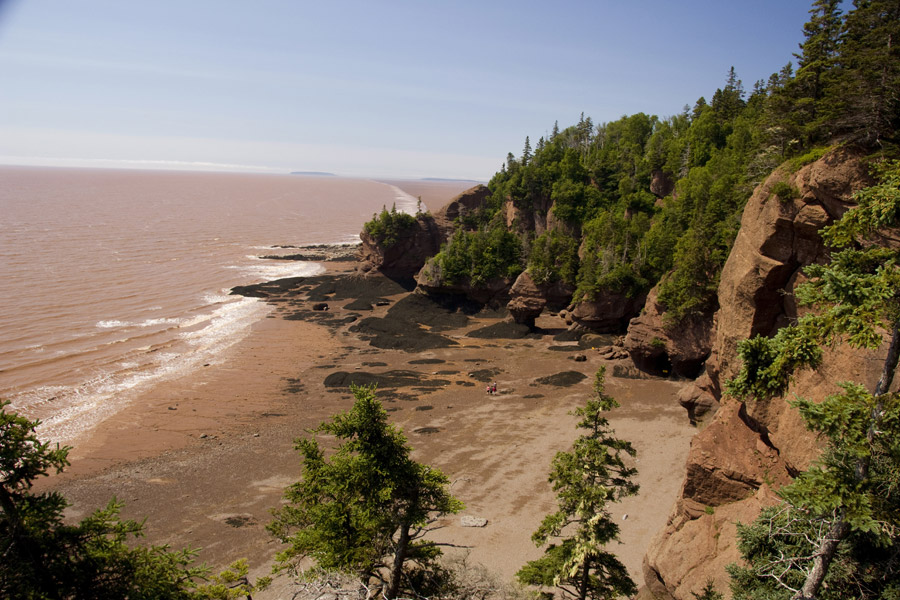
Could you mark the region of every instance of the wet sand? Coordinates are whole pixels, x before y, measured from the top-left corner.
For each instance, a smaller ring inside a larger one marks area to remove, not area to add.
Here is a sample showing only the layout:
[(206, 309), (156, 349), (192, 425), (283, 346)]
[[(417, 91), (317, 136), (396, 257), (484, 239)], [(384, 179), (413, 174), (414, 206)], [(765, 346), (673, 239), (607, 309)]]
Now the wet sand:
[[(125, 502), (124, 516), (146, 520), (147, 542), (202, 548), (199, 559), (217, 568), (245, 556), (256, 575), (266, 574), (279, 544), (264, 530), (272, 508), (279, 504), (284, 487), (299, 479), (299, 463), (292, 439), (352, 404), (348, 381), (380, 381), (380, 395), (394, 422), (404, 429), (417, 459), (443, 469), (453, 483), (453, 493), (466, 503), (464, 514), (488, 519), (485, 528), (461, 527), (459, 516), (443, 518), (433, 539), (465, 547), (447, 553), (462, 553), (508, 580), (525, 561), (541, 555), (530, 540), (531, 533), (556, 505), (546, 477), (555, 452), (567, 449), (578, 433), (570, 412), (590, 394), (593, 375), (602, 364), (608, 366), (607, 389), (622, 405), (609, 415), (618, 436), (630, 440), (638, 451), (640, 494), (612, 507), (624, 543), (613, 548), (640, 585), (642, 556), (653, 534), (664, 525), (679, 487), (693, 429), (674, 399), (680, 382), (614, 376), (633, 373), (627, 360), (607, 361), (595, 350), (552, 339), (566, 327), (560, 318), (546, 314), (537, 321), (541, 332), (518, 339), (471, 337), (467, 334), (501, 322), (498, 314), (469, 315), (437, 308), (427, 310), (393, 282), (355, 279), (352, 263), (329, 263), (329, 276), (288, 283), (267, 298), (274, 310), (219, 362), (181, 379), (165, 383), (140, 396), (128, 409), (108, 420), (72, 451), (69, 470), (40, 484), (61, 490), (73, 504), (68, 514), (79, 519), (114, 497)], [(573, 371), (586, 376), (575, 384), (555, 385), (537, 379)], [(330, 305), (327, 312), (312, 311), (312, 304), (325, 300)], [(485, 384), (495, 380), (499, 394), (487, 395)], [(276, 586), (264, 597), (281, 597)], [(584, 353), (586, 362), (572, 360)]]

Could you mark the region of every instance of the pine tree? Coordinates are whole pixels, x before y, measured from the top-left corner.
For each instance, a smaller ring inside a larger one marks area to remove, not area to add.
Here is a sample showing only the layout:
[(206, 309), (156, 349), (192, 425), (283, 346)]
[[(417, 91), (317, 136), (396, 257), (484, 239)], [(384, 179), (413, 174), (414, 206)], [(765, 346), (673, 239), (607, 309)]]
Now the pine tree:
[(546, 516), (532, 538), (538, 546), (547, 545), (552, 538), (560, 538), (560, 545), (550, 544), (541, 558), (527, 563), (516, 575), (525, 584), (560, 587), (581, 600), (588, 598), (605, 599), (634, 594), (637, 590), (626, 569), (614, 554), (604, 549), (606, 545), (618, 539), (619, 528), (610, 515), (608, 505), (624, 497), (636, 494), (639, 488), (632, 480), (638, 471), (626, 464), (626, 456), (633, 458), (635, 451), (630, 443), (616, 438), (603, 413), (617, 406), (617, 402), (604, 392), (605, 369), (601, 368), (596, 374), (592, 395), (583, 407), (576, 408), (573, 414), (582, 418), (577, 427), (588, 431), (574, 442), (572, 452), (559, 452), (553, 461), (549, 480), (557, 494), (558, 510)]
[[(122, 504), (113, 499), (108, 505), (75, 524), (67, 523), (62, 515), (69, 502), (58, 492), (33, 493), (34, 480), (51, 472), (59, 472), (69, 465), (67, 457), (70, 448), (43, 442), (34, 433), (38, 424), (7, 410), (7, 402), (0, 402), (0, 551), (0, 598), (55, 599), (89, 598), (101, 600), (121, 599), (148, 600), (159, 598), (193, 600), (222, 597), (209, 587), (195, 585), (194, 580), (208, 575), (206, 568), (191, 567), (195, 552), (190, 550), (171, 551), (165, 546), (139, 546), (133, 541), (142, 535), (143, 523), (118, 518)], [(251, 591), (249, 581), (242, 589)]]
[(387, 413), (376, 398), (374, 387), (351, 386), (356, 401), (351, 409), (318, 426), (310, 433), (332, 435), (341, 443), (329, 459), (315, 438), (298, 439), (296, 445), (303, 462), (303, 478), (285, 491), (286, 505), (275, 511), (275, 519), (267, 528), (290, 548), (278, 553), (276, 568), (305, 576), (300, 560), (307, 557), (313, 558), (321, 569), (353, 574), (365, 583), (374, 578), (385, 583), (384, 594), (389, 600), (396, 597), (402, 585), (405, 563), (415, 561), (425, 568), (441, 553), (437, 545), (420, 539), (427, 524), (434, 516), (458, 512), (464, 506), (447, 491), (449, 480), (439, 471), (410, 459), (411, 450), (403, 433), (387, 421)]
[(794, 55), (798, 60), (797, 72), (787, 92), (791, 99), (791, 119), (802, 129), (807, 140), (813, 141), (819, 138), (829, 139), (835, 116), (836, 96), (834, 86), (838, 78), (838, 55), (843, 22), (839, 0), (816, 0), (809, 11), (810, 19), (804, 26), (805, 41), (799, 46), (801, 52)]
[(803, 94), (817, 102), (822, 98), (827, 87), (826, 78), (835, 67), (843, 21), (841, 15), (840, 0), (815, 0), (809, 12), (811, 18), (804, 26), (805, 41), (799, 45), (801, 52), (794, 55), (798, 60), (798, 68), (796, 78), (797, 85), (802, 89)]
[(893, 139), (900, 124), (900, 28), (900, 0), (854, 0), (854, 9), (847, 14), (843, 31), (838, 61), (841, 67), (841, 75), (832, 98), (839, 99), (839, 105), (834, 108), (841, 131), (852, 139), (868, 145), (877, 145)]
[[(805, 270), (810, 282), (795, 290), (799, 302), (819, 309), (800, 318), (795, 325), (781, 329), (773, 338), (756, 337), (738, 345), (743, 369), (729, 385), (729, 392), (737, 396), (767, 397), (785, 392), (795, 370), (820, 365), (823, 346), (843, 341), (856, 348), (877, 349), (882, 345), (884, 332), (889, 332), (890, 341), (879, 381), (871, 391), (853, 382), (840, 382), (843, 392), (818, 403), (801, 399), (793, 402), (811, 429), (820, 433), (827, 440), (825, 452), (816, 464), (779, 492), (785, 504), (764, 514), (755, 525), (742, 531), (742, 549), (750, 569), (732, 568), (735, 598), (756, 598), (767, 589), (790, 589), (794, 599), (817, 599), (833, 569), (828, 589), (839, 591), (862, 581), (867, 587), (900, 593), (895, 568), (900, 558), (900, 475), (896, 466), (900, 456), (900, 396), (889, 392), (900, 355), (900, 251), (875, 244), (883, 228), (900, 226), (900, 162), (894, 161), (880, 167), (881, 183), (856, 193), (857, 206), (822, 233), (827, 242), (839, 250), (828, 265), (812, 265)], [(875, 548), (884, 561), (875, 560), (869, 547)]]

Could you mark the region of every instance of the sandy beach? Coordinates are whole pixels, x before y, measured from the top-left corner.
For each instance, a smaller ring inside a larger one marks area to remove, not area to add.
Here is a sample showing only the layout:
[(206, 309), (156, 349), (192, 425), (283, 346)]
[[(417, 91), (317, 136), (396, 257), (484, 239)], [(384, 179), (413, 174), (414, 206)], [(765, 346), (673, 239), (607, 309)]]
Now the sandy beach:
[[(642, 556), (652, 536), (664, 525), (679, 487), (693, 429), (674, 398), (681, 383), (637, 376), (627, 359), (603, 360), (600, 350), (553, 339), (566, 328), (562, 318), (545, 314), (537, 321), (538, 332), (527, 335), (504, 321), (501, 313), (448, 312), (384, 278), (358, 279), (350, 262), (333, 262), (326, 275), (262, 288), (273, 311), (221, 360), (183, 378), (161, 384), (137, 398), (129, 408), (104, 422), (70, 452), (72, 467), (40, 484), (57, 488), (73, 503), (67, 514), (78, 519), (116, 497), (125, 503), (124, 517), (146, 519), (146, 542), (201, 548), (199, 558), (215, 568), (246, 556), (256, 576), (267, 573), (279, 544), (265, 530), (272, 508), (279, 504), (284, 487), (299, 479), (299, 463), (292, 440), (353, 402), (348, 383), (378, 382), (381, 397), (394, 422), (404, 429), (417, 459), (441, 468), (453, 482), (453, 491), (467, 506), (462, 514), (488, 519), (485, 528), (461, 527), (459, 516), (445, 518), (434, 539), (465, 547), (447, 553), (462, 553), (508, 580), (525, 561), (541, 555), (529, 539), (539, 522), (556, 504), (546, 479), (551, 459), (578, 435), (570, 411), (589, 395), (594, 374), (601, 365), (607, 365), (607, 390), (622, 403), (609, 417), (618, 435), (636, 445), (641, 493), (614, 507), (623, 543), (614, 549), (640, 585)], [(488, 381), (499, 384), (496, 396), (484, 392)], [(327, 301), (329, 311), (312, 311), (313, 303)], [(265, 597), (280, 598), (277, 585)]]

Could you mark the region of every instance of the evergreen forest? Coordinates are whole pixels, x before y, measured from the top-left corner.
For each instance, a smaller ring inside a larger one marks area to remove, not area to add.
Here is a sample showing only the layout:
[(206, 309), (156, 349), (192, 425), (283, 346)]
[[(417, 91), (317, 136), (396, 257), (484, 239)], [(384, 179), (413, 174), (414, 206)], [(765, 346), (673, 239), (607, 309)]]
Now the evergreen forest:
[[(715, 295), (720, 273), (736, 235), (743, 207), (755, 187), (782, 163), (795, 171), (837, 145), (853, 145), (884, 157), (896, 156), (900, 117), (900, 4), (895, 0), (856, 0), (845, 14), (837, 0), (815, 0), (794, 60), (767, 78), (746, 86), (732, 67), (721, 87), (673, 116), (661, 117), (639, 113), (598, 125), (583, 113), (577, 123), (561, 130), (557, 124), (534, 144), (527, 136), (520, 156), (510, 153), (489, 184), (491, 198), (483, 209), (458, 221), (455, 235), (435, 259), (448, 283), (467, 281), (476, 288), (492, 278), (514, 278), (526, 268), (537, 284), (560, 282), (572, 290), (574, 301), (595, 300), (606, 292), (640, 295), (659, 283), (659, 300), (670, 324), (711, 314), (717, 308)], [(774, 191), (781, 198), (794, 192), (785, 184)], [(509, 221), (508, 202), (514, 206), (517, 217)]]

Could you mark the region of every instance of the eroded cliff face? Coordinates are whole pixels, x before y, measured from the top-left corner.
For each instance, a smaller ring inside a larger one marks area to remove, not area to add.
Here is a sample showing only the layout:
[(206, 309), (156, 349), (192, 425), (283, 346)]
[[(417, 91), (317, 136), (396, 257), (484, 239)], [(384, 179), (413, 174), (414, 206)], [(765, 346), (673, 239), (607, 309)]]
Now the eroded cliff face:
[[(840, 348), (826, 352), (824, 363), (816, 372), (800, 372), (785, 397), (744, 402), (722, 397), (723, 384), (738, 372), (737, 342), (756, 335), (770, 335), (798, 314), (791, 292), (803, 278), (802, 267), (827, 259), (818, 231), (847, 211), (853, 193), (871, 183), (861, 157), (850, 150), (838, 149), (793, 174), (779, 169), (757, 188), (744, 209), (740, 231), (722, 273), (718, 291), (719, 309), (710, 322), (711, 351), (700, 378), (684, 390), (678, 400), (696, 414), (711, 411), (692, 442), (681, 493), (665, 528), (657, 534), (644, 560), (645, 597), (691, 599), (711, 579), (719, 590), (729, 595), (725, 566), (740, 559), (736, 547), (736, 522), (751, 522), (763, 507), (777, 501), (772, 491), (789, 482), (793, 474), (806, 468), (818, 451), (815, 440), (785, 399), (796, 395), (816, 399), (837, 392), (836, 381), (855, 380), (872, 385), (878, 376), (878, 354)], [(789, 199), (771, 193), (777, 182), (787, 182), (794, 190)]]
[(676, 326), (667, 323), (664, 316), (664, 309), (658, 302), (658, 284), (649, 293), (641, 314), (630, 321), (624, 342), (624, 346), (636, 366), (643, 371), (662, 376), (672, 375), (691, 378), (697, 377), (704, 363), (710, 355), (714, 336), (714, 314), (711, 313), (690, 319)]

